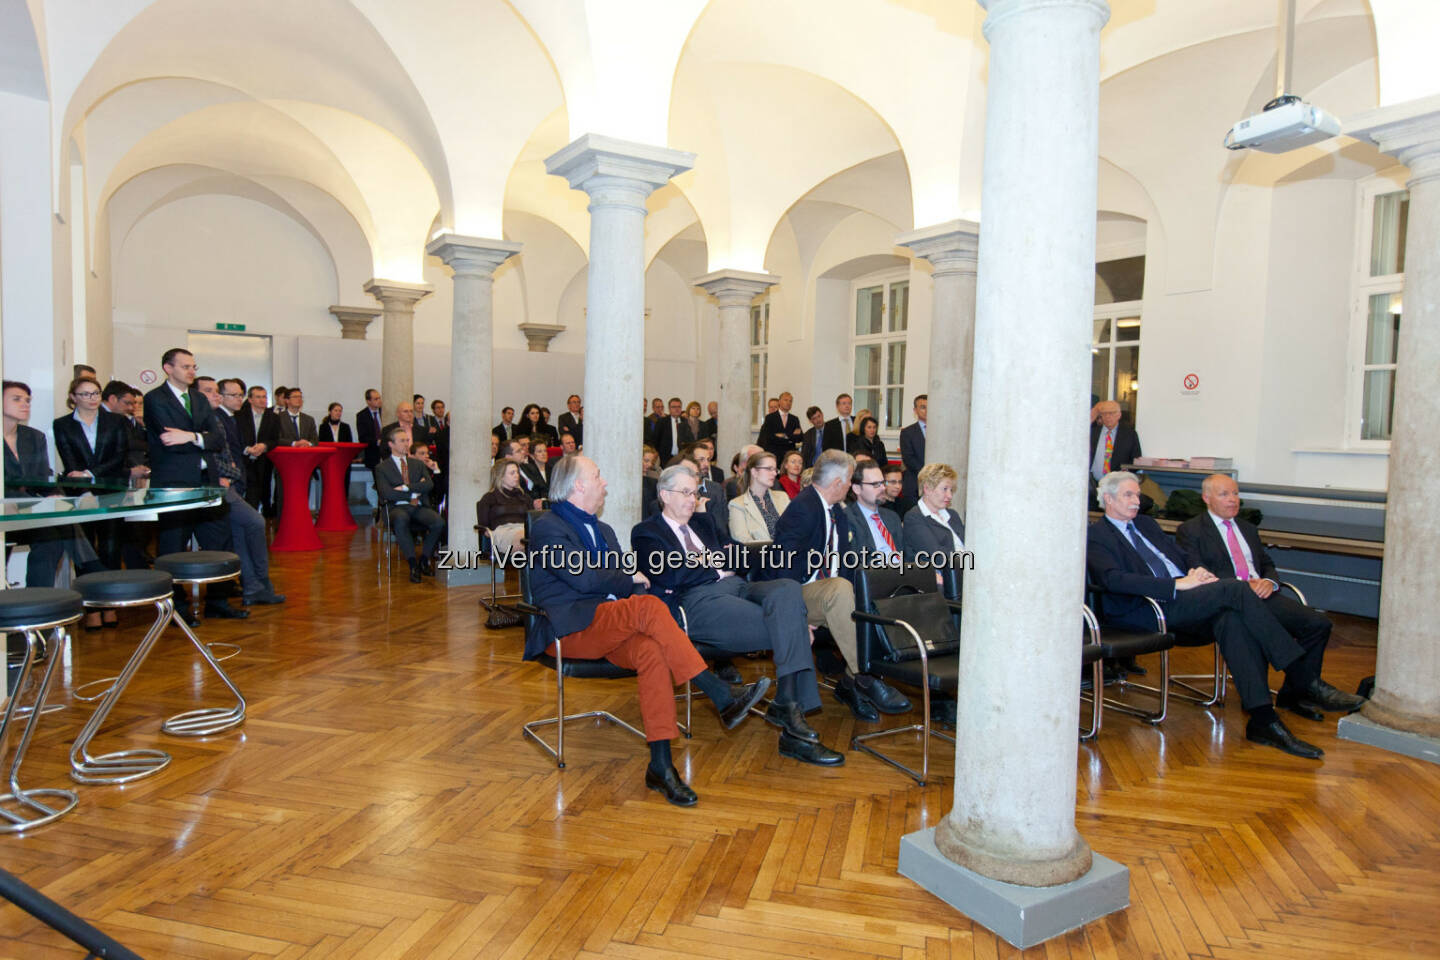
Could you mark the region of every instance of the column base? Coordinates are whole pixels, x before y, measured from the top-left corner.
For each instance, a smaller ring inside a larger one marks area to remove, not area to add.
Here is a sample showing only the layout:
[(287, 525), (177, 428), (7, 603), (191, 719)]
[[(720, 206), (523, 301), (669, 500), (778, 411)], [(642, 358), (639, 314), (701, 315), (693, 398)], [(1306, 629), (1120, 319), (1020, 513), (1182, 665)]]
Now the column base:
[(1021, 861), (1000, 857), (968, 843), (958, 835), (949, 817), (945, 817), (938, 826), (935, 841), (938, 849), (950, 860), (979, 874), (1004, 883), (1031, 886), (1054, 886), (1075, 880), (1090, 870), (1092, 853), (1077, 831), (1071, 849), (1061, 856), (1053, 859), (1040, 861)]
[(1367, 715), (1371, 712), (1368, 705), (1364, 712), (1345, 716), (1338, 722), (1337, 735), (1342, 739), (1369, 745), (1414, 758), (1440, 764), (1440, 738), (1433, 737), (1379, 723)]
[(479, 585), (489, 585), (491, 581), (491, 566), (484, 564), (477, 564), (473, 566), (462, 566), (450, 567), (436, 571), (435, 582), (439, 585), (450, 588)]
[(935, 827), (904, 835), (900, 847), (898, 872), (1018, 948), (1028, 948), (1129, 906), (1128, 868), (1099, 854), (1092, 854), (1090, 870), (1072, 881), (1052, 886), (1040, 887), (1010, 884), (981, 875), (945, 857), (935, 845)]

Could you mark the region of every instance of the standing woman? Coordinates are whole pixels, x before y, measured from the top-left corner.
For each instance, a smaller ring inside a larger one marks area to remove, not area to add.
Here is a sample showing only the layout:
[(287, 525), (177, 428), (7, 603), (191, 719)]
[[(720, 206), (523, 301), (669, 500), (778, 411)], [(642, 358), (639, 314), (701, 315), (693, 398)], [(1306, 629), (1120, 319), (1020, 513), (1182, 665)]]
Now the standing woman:
[[(53, 420), (53, 433), (65, 477), (90, 480), (100, 483), (127, 487), (130, 472), (127, 466), (130, 441), (128, 420), (105, 409), (101, 403), (101, 386), (96, 380), (82, 376), (69, 384), (67, 404), (74, 413)], [(110, 569), (120, 569), (120, 521), (111, 520), (89, 523), (87, 531), (102, 563)]]
[(882, 440), (878, 437), (878, 423), (874, 417), (866, 416), (858, 421), (859, 431), (859, 439), (853, 443), (849, 450), (853, 453), (861, 453), (869, 456), (883, 469), (887, 463), (887, 452)]
[(328, 405), (326, 418), (321, 421), (318, 431), (318, 439), (322, 442), (334, 442), (349, 443), (354, 441), (349, 424), (343, 423), (343, 405), (338, 402), (333, 402)]
[(693, 400), (686, 406), (685, 417), (685, 421), (690, 427), (692, 437), (698, 439), (702, 436), (703, 431), (701, 415), (702, 409), (699, 402)]

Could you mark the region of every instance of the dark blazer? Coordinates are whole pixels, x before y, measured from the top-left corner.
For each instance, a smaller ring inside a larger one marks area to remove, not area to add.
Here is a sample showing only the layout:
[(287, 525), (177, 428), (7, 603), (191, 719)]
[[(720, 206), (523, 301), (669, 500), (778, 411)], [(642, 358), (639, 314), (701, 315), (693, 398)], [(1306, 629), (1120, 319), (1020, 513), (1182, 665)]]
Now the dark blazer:
[(711, 417), (701, 421), (701, 434), (700, 439), (707, 438), (716, 438), (718, 434), (718, 417)]
[[(849, 540), (846, 549), (862, 554), (876, 551), (873, 529), (859, 503), (849, 503), (844, 511), (848, 526)], [(901, 519), (891, 510), (883, 506), (877, 510), (882, 522), (889, 532), (897, 550), (903, 555), (905, 554), (905, 542), (904, 529)]]
[(743, 577), (746, 572), (744, 551), (731, 548), (732, 542), (726, 534), (701, 519), (702, 515), (697, 514), (689, 525), (691, 532), (704, 549), (725, 551), (726, 559), (738, 559), (742, 564), (727, 563), (718, 568), (691, 567), (686, 564), (666, 564), (663, 555), (674, 552), (684, 553), (684, 547), (659, 512), (632, 527), (631, 542), (640, 569), (652, 581), (648, 592), (662, 598), (675, 614), (683, 601), (685, 591), (720, 580), (718, 569), (726, 569)]
[(844, 430), (840, 418), (836, 417), (827, 421), (824, 426), (822, 441), (822, 450), (842, 450), (846, 452), (852, 452), (855, 444), (858, 439), (856, 435)]
[(287, 411), (277, 417), (278, 426), (276, 436), (276, 446), (290, 446), (301, 440), (307, 441), (312, 444), (318, 442), (319, 436), (315, 421), (311, 416), (302, 412), (298, 413), (298, 433), (296, 427), (296, 422)]
[(142, 465), (148, 465), (148, 444), (145, 427), (138, 421), (131, 418), (126, 420), (126, 428), (128, 440), (128, 448), (126, 460), (127, 469)]
[[(429, 427), (422, 425), (418, 418), (412, 421), (411, 433), (412, 444), (427, 444), (431, 443), (431, 432)], [(382, 429), (382, 434), (391, 427), (398, 425), (398, 420), (385, 425)], [(389, 456), (389, 450), (382, 449), (380, 455), (381, 460)], [(384, 446), (383, 439), (380, 445)]]
[(803, 427), (799, 418), (793, 413), (786, 413), (778, 410), (767, 415), (760, 429), (757, 439), (757, 444), (778, 457), (800, 445), (803, 437)]
[[(652, 430), (652, 444), (659, 453), (662, 465), (672, 457), (672, 418), (666, 417), (656, 423)], [(678, 449), (682, 450), (687, 444), (692, 443), (696, 439), (686, 419), (683, 416), (675, 419), (673, 423), (678, 426)]]
[[(1178, 546), (1184, 554), (1186, 563), (1180, 566), (1184, 570), (1197, 566), (1204, 567), (1221, 579), (1234, 578), (1236, 574), (1228, 546), (1207, 511), (1180, 524), (1175, 534)], [(1276, 566), (1261, 541), (1255, 526), (1237, 517), (1233, 522), (1240, 535), (1248, 545), (1257, 570), (1252, 570), (1250, 575), (1278, 582)]]
[(16, 445), (18, 453), (12, 452), (8, 444), (4, 444), (4, 476), (8, 494), (18, 486), (21, 480), (50, 480), (52, 472), (46, 438), (43, 432), (20, 423), (17, 427)]
[[(1116, 428), (1112, 447), (1111, 470), (1120, 470), (1123, 466), (1133, 463), (1135, 459), (1141, 455), (1141, 445), (1137, 433), (1133, 428), (1122, 422)], [(1102, 425), (1097, 421), (1091, 427), (1086, 463), (1087, 473), (1093, 461), (1095, 452), (1101, 435)]]
[(853, 454), (867, 454), (883, 468), (888, 462), (888, 454), (881, 438), (877, 434), (875, 438), (867, 440), (863, 437), (852, 437), (849, 451)]
[(414, 457), (406, 457), (409, 478), (408, 491), (398, 489), (402, 484), (401, 474), (393, 458), (387, 456), (374, 467), (374, 477), (377, 495), (381, 501), (402, 506), (409, 506), (412, 495), (419, 494), (419, 506), (428, 506), (428, 499), (434, 485), (433, 477), (424, 462)]
[[(532, 594), (537, 604), (545, 610), (554, 634), (563, 637), (584, 629), (593, 621), (596, 608), (610, 598), (623, 599), (637, 592), (638, 585), (620, 568), (621, 550), (613, 528), (598, 520), (596, 533), (610, 562), (605, 567), (590, 560), (582, 564), (571, 564), (566, 560), (575, 552), (586, 553), (590, 546), (571, 525), (555, 513), (547, 513), (532, 520), (529, 545), (535, 565), (529, 571)], [(525, 659), (532, 660), (543, 654), (551, 638), (546, 631), (527, 629)], [(554, 565), (545, 563), (545, 547), (553, 547)]]
[(934, 518), (923, 515), (918, 505), (907, 512), (904, 519), (905, 551), (907, 558), (913, 558), (920, 553), (951, 553), (955, 549), (951, 530), (964, 541), (965, 532), (963, 523), (954, 509), (949, 509), (949, 528)]
[(765, 573), (765, 579), (789, 578), (804, 583), (815, 570), (809, 563), (811, 551), (816, 551), (817, 559), (826, 549), (824, 513), (828, 510), (833, 517), (836, 530), (836, 546), (843, 552), (849, 542), (849, 530), (844, 511), (839, 504), (827, 506), (813, 486), (808, 486), (794, 499), (780, 515), (774, 540), (775, 549), (770, 553), (770, 562)]
[(575, 437), (577, 445), (583, 444), (583, 421), (577, 422), (574, 416), (568, 410), (559, 416), (557, 435), (569, 432)]
[(824, 426), (820, 427), (812, 427), (804, 432), (801, 448), (801, 454), (805, 467), (813, 467), (818, 456), (825, 448), (823, 444)]
[(522, 461), (518, 461), (521, 483), (529, 496), (533, 499), (544, 499), (548, 497), (548, 481), (538, 464), (532, 459), (528, 458)]
[(127, 460), (130, 442), (129, 423), (125, 417), (102, 408), (97, 411), (95, 450), (92, 450), (80, 423), (70, 413), (53, 421), (53, 433), (64, 473), (72, 471), (89, 471), (96, 481), (126, 482), (128, 478)]
[(712, 525), (728, 534), (728, 498), (723, 484), (710, 477), (700, 482), (698, 494), (709, 498), (705, 513)]
[(918, 500), (918, 490), (917, 481), (918, 473), (926, 463), (925, 456), (926, 436), (918, 420), (917, 421), (902, 429), (900, 436), (900, 451), (904, 472), (902, 478), (902, 494), (912, 502)]
[(238, 477), (232, 477), (231, 485), (243, 499), (248, 489), (248, 472), (247, 467), (248, 459), (244, 454), (244, 444), (239, 432), (239, 422), (236, 417), (223, 408), (217, 408), (214, 413), (225, 441), (225, 450), (231, 461), (237, 468)]
[(372, 469), (386, 453), (382, 448), (381, 438), (384, 426), (383, 416), (378, 417), (367, 406), (355, 415), (356, 434), (358, 441), (368, 445), (364, 453), (364, 464)]
[(188, 390), (191, 410), (188, 414), (166, 381), (144, 395), (143, 417), (147, 433), (151, 485), (155, 487), (176, 487), (201, 486), (206, 480), (201, 467), (202, 449), (191, 442), (168, 447), (160, 440), (166, 428), (176, 428), (201, 435), (204, 451), (218, 450), (225, 442), (208, 399), (192, 385)]
[[(1163, 603), (1176, 597), (1175, 579), (1156, 577), (1130, 541), (1104, 516), (1088, 527), (1086, 551), (1087, 573), (1090, 579), (1106, 592), (1103, 616), (1108, 622), (1141, 630), (1153, 630), (1156, 626), (1153, 611), (1139, 598), (1149, 597)], [(1138, 532), (1183, 572), (1187, 570), (1185, 556), (1152, 518), (1140, 514), (1134, 521)]]
[(512, 422), (508, 426), (502, 422), (496, 424), (492, 429), (492, 434), (503, 443), (519, 435), (519, 425)]
[(531, 437), (532, 446), (536, 441), (536, 437), (542, 438), (546, 446), (559, 446), (559, 438), (555, 428), (547, 423), (540, 424), (533, 426), (528, 423), (524, 423), (519, 426), (517, 434)]
[(336, 436), (330, 422), (327, 418), (321, 421), (318, 430), (318, 440), (323, 441), (329, 441), (346, 443), (354, 442), (350, 426), (342, 421), (338, 426), (340, 436)]
[(252, 410), (248, 404), (234, 415), (240, 439), (245, 446), (252, 446), (257, 443), (265, 443), (269, 449), (275, 446), (279, 428), (278, 416), (269, 408), (262, 415), (258, 432), (255, 425)]

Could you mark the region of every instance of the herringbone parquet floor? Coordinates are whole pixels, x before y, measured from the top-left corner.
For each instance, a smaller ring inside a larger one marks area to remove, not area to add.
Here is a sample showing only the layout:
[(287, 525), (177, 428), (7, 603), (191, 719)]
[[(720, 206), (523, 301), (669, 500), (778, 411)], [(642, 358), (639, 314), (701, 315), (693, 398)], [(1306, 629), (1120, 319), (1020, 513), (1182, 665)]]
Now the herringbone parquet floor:
[[(601, 727), (573, 731), (569, 769), (558, 771), (518, 730), (552, 707), (552, 674), (521, 662), (519, 630), (484, 631), (474, 590), (378, 581), (368, 532), (330, 538), (324, 553), (276, 556), (275, 577), (292, 599), (285, 607), (260, 609), (246, 622), (207, 622), (201, 636), (240, 643), (244, 651), (225, 664), (251, 701), (243, 729), (202, 742), (160, 736), (157, 719), (217, 692), (175, 634), (160, 644), (96, 747), (162, 744), (176, 759), (161, 775), (125, 787), (83, 787), (76, 813), (29, 836), (0, 838), (0, 863), (147, 958), (660, 958), (689, 957), (922, 958), (1015, 956), (1017, 952), (895, 873), (899, 837), (944, 815), (953, 794), (948, 774), (921, 790), (897, 772), (854, 752), (840, 770), (822, 771), (777, 757), (774, 733), (755, 719), (727, 735), (704, 707), (678, 761), (703, 800), (695, 810), (674, 809), (643, 788), (640, 743)], [(1098, 742), (1079, 747), (1079, 827), (1093, 848), (1131, 868), (1131, 908), (1029, 952), (1036, 957), (1440, 957), (1432, 922), (1440, 905), (1440, 768), (1336, 740), (1329, 725), (1294, 720), (1292, 728), (1328, 750), (1322, 766), (1246, 743), (1238, 707), (1209, 712), (1178, 702), (1161, 730), (1112, 713)], [(54, 699), (69, 706), (46, 720), (24, 773), (28, 786), (65, 784), (67, 748), (90, 708), (69, 698), (74, 686), (116, 672), (143, 628), (136, 615), (119, 631), (78, 635)], [(81, 952), (11, 906), (0, 909), (0, 957), (79, 958)], [(1347, 620), (1326, 667), (1330, 680), (1350, 688), (1373, 668), (1373, 624)], [(629, 682), (573, 682), (572, 708), (600, 706), (637, 718)], [(854, 723), (831, 701), (816, 725), (829, 744), (847, 743)], [(1179, 668), (1205, 670), (1205, 655), (1180, 655)]]

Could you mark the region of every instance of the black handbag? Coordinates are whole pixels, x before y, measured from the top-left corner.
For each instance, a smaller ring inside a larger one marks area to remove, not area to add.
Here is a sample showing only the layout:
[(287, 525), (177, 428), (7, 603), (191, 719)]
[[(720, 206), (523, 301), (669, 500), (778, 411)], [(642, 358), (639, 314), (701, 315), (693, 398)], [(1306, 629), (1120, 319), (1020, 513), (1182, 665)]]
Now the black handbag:
[(524, 621), (520, 613), (501, 604), (483, 598), (478, 602), (489, 612), (485, 624), (486, 629), (503, 629), (518, 626)]

